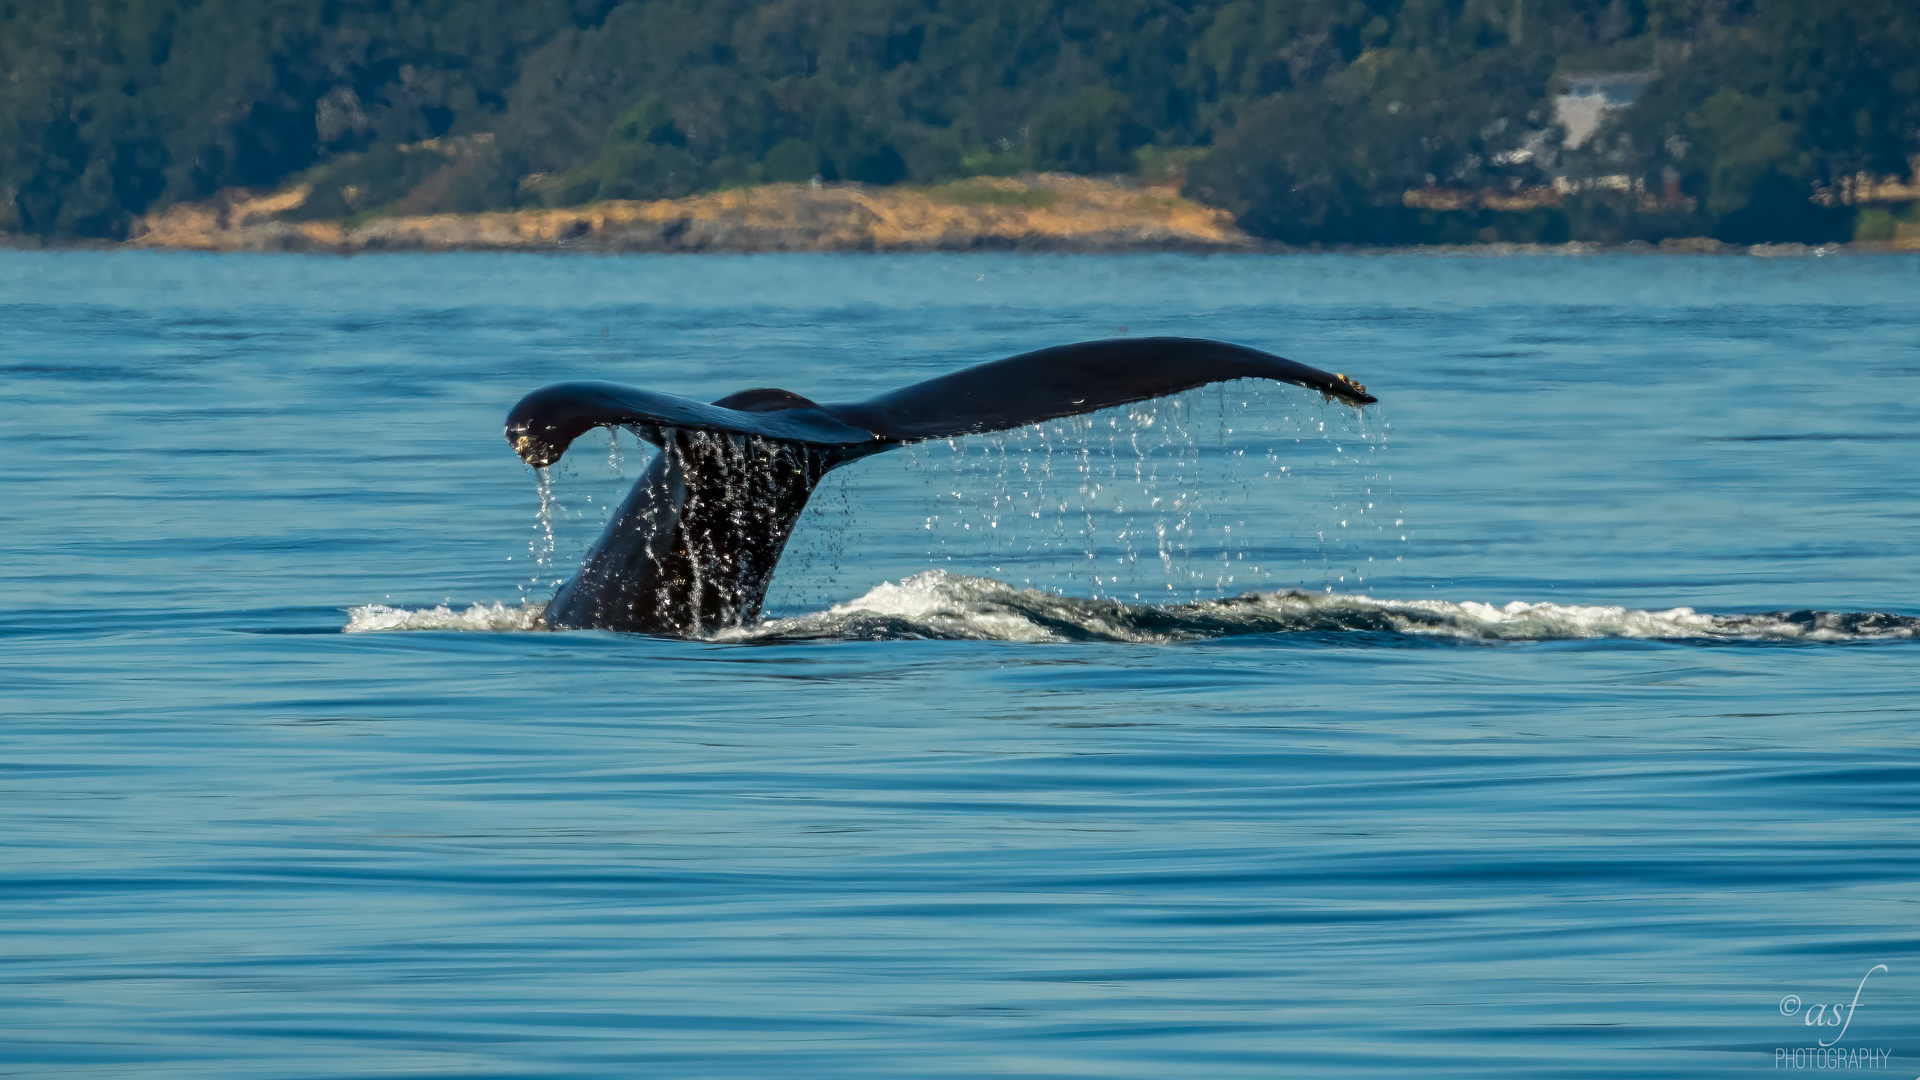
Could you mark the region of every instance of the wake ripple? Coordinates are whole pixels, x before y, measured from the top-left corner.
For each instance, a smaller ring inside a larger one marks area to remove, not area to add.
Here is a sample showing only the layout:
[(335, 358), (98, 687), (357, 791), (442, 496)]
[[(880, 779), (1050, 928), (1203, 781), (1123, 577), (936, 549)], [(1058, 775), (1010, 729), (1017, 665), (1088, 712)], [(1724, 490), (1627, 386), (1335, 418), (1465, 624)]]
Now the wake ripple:
[(1920, 638), (1920, 618), (1874, 612), (1854, 613), (1807, 611), (1715, 616), (1684, 607), (1658, 611), (1614, 607), (1515, 602), (1500, 607), (1474, 602), (1375, 599), (1364, 595), (1286, 591), (1164, 605), (1080, 598), (1011, 586), (996, 580), (933, 571), (879, 586), (860, 598), (822, 612), (764, 622), (759, 627), (722, 634), (721, 640), (936, 638), (1041, 642), (1102, 641), (1161, 643), (1261, 634), (1302, 633), (1366, 633), (1435, 639), (1536, 641), (1605, 638), (1681, 640), (1837, 642)]
[[(1376, 599), (1366, 595), (1285, 591), (1163, 605), (1082, 598), (936, 570), (881, 585), (858, 598), (825, 611), (767, 620), (755, 627), (720, 632), (712, 640), (742, 642), (797, 640), (959, 640), (1166, 643), (1263, 634), (1373, 634), (1407, 638), (1488, 641), (1541, 641), (1615, 638), (1714, 642), (1843, 642), (1920, 639), (1920, 618), (1877, 612), (1800, 611), (1737, 615), (1705, 614), (1686, 607), (1660, 610), (1515, 602), (1500, 606), (1474, 602)], [(445, 605), (414, 610), (374, 604), (352, 609), (345, 633), (416, 630), (525, 631), (545, 629), (539, 602), (512, 606), (496, 603), (456, 611)]]

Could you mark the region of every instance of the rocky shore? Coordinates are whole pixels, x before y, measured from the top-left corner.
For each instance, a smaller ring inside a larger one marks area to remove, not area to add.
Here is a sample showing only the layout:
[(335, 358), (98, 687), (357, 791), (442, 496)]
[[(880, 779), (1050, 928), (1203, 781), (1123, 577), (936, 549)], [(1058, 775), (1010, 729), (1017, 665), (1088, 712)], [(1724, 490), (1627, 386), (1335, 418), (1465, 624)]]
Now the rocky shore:
[[(369, 215), (341, 220), (316, 219), (303, 211), (313, 193), (304, 185), (276, 190), (229, 190), (203, 201), (177, 204), (139, 219), (125, 244), (94, 241), (61, 246), (230, 251), (354, 253), (384, 251), (514, 250), (561, 252), (908, 252), (988, 250), (1100, 253), (1151, 251), (1282, 253), (1306, 250), (1260, 241), (1237, 228), (1229, 213), (1179, 196), (1177, 188), (1063, 174), (1040, 174), (1014, 178), (975, 178), (934, 187), (774, 184), (658, 201), (606, 201), (565, 208), (459, 214)], [(1920, 252), (1920, 236), (1887, 241), (1812, 245), (1789, 243), (1743, 246), (1700, 237), (1608, 244), (1580, 241), (1558, 244), (1495, 243), (1325, 249), (1344, 253), (1444, 256), (1580, 256), (1606, 253), (1788, 257)], [(41, 247), (40, 239), (0, 234), (0, 246)]]
[(985, 249), (1091, 252), (1154, 250), (1215, 251), (1257, 250), (1258, 244), (1235, 226), (1229, 213), (1182, 198), (1173, 188), (1137, 186), (1061, 173), (1016, 178), (977, 178), (935, 187), (878, 187), (858, 184), (766, 185), (668, 200), (599, 202), (571, 208), (415, 216), (380, 216), (342, 221), (302, 220), (299, 212), (313, 193), (304, 186), (269, 192), (228, 191), (200, 203), (178, 204), (141, 219), (128, 242), (130, 246), (223, 251), (312, 251), (350, 253), (369, 251), (550, 250), (629, 252), (946, 251)]

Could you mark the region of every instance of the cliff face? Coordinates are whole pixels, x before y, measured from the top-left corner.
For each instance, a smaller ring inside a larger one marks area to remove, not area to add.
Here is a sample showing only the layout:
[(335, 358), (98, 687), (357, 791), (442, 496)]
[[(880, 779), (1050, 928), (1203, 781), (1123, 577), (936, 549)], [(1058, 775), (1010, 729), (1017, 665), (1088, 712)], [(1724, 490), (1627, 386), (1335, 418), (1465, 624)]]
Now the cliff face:
[(140, 220), (129, 245), (207, 250), (322, 251), (518, 249), (612, 251), (915, 251), (993, 248), (1074, 251), (1165, 250), (1241, 250), (1254, 245), (1226, 213), (1182, 198), (1169, 188), (1139, 188), (1066, 174), (1042, 174), (1019, 179), (977, 178), (933, 188), (877, 187), (857, 184), (769, 185), (670, 200), (596, 203), (567, 209), (381, 217), (358, 222), (282, 220), (281, 216), (304, 205), (312, 193), (304, 186), (269, 193), (229, 191), (201, 203), (179, 204)]

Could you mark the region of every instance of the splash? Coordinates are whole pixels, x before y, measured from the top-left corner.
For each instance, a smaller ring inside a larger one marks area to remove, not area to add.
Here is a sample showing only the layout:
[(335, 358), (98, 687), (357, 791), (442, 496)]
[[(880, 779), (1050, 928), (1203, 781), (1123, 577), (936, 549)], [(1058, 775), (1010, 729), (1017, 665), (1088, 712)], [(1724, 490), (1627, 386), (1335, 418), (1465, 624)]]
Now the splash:
[[(708, 640), (727, 642), (938, 639), (1020, 642), (1116, 642), (1164, 644), (1254, 635), (1328, 635), (1375, 642), (1387, 639), (1519, 642), (1607, 639), (1687, 641), (1844, 643), (1865, 641), (1920, 640), (1920, 618), (1876, 612), (1804, 611), (1718, 615), (1683, 607), (1657, 610), (1515, 601), (1502, 606), (1470, 601), (1379, 599), (1360, 594), (1287, 590), (1169, 604), (1153, 604), (1074, 596), (937, 570), (882, 584), (854, 600), (818, 612), (766, 620), (756, 627), (722, 631)], [(433, 630), (510, 632), (544, 630), (542, 603), (509, 606), (498, 602), (457, 611), (447, 605), (414, 609), (375, 604), (350, 609), (347, 633)]]
[(1460, 641), (1544, 641), (1612, 638), (1709, 642), (1841, 642), (1920, 639), (1920, 618), (1887, 614), (1811, 611), (1715, 615), (1684, 607), (1662, 610), (1515, 602), (1500, 606), (1474, 602), (1378, 599), (1359, 594), (1287, 590), (1162, 605), (1070, 596), (984, 578), (931, 571), (879, 586), (859, 598), (821, 612), (765, 621), (758, 627), (719, 634), (718, 640), (840, 639), (845, 640), (932, 639), (1032, 642), (1110, 641), (1159, 644), (1261, 634), (1361, 635)]
[(349, 610), (349, 621), (342, 631), (346, 633), (422, 630), (488, 631), (497, 632), (543, 630), (545, 602), (526, 602), (512, 607), (495, 601), (492, 605), (473, 604), (463, 611), (456, 611), (444, 604), (430, 608), (410, 609), (378, 604), (359, 606)]
[[(1285, 586), (1350, 589), (1374, 575), (1377, 563), (1398, 561), (1407, 535), (1381, 464), (1391, 426), (1378, 411), (1324, 406), (1290, 388), (1242, 380), (1013, 430), (912, 445), (874, 466), (861, 482), (861, 515), (876, 513), (884, 498), (889, 521), (909, 521), (924, 540), (924, 559), (941, 569), (1002, 579), (1053, 591), (1148, 602), (1193, 600)], [(805, 565), (785, 569), (781, 607), (823, 606), (844, 593), (808, 587)], [(796, 537), (804, 540), (816, 524), (810, 518)]]
[[(1261, 385), (1221, 384), (1203, 390), (982, 436), (909, 446), (898, 460), (928, 501), (920, 522), (930, 560), (998, 576), (938, 569), (914, 574), (837, 605), (848, 553), (864, 545), (855, 532), (863, 507), (837, 474), (822, 487), (783, 563), (784, 609), (823, 609), (712, 634), (713, 641), (946, 639), (1027, 642), (1103, 641), (1159, 644), (1254, 635), (1315, 635), (1350, 641), (1536, 641), (1626, 639), (1708, 642), (1853, 642), (1920, 638), (1920, 618), (1873, 612), (1808, 611), (1715, 615), (1684, 608), (1653, 610), (1546, 603), (1379, 599), (1340, 588), (1365, 582), (1377, 557), (1397, 562), (1409, 535), (1381, 462), (1391, 424), (1345, 408), (1313, 409)], [(552, 483), (562, 468), (536, 471), (540, 507), (531, 548), (535, 570), (523, 603), (406, 609), (374, 604), (352, 609), (346, 632), (425, 630), (522, 631), (546, 629), (531, 587), (558, 583), (556, 521), (606, 515), (610, 502), (569, 506)], [(626, 462), (613, 432), (605, 470), (623, 482)], [(1272, 589), (1290, 577), (1311, 588)], [(1303, 501), (1291, 528), (1281, 516)]]
[[(891, 561), (880, 573), (905, 574), (931, 566), (1058, 592), (1149, 602), (1193, 600), (1284, 586), (1354, 590), (1400, 559), (1406, 538), (1381, 464), (1391, 426), (1378, 406), (1359, 411), (1261, 380), (1242, 380), (1002, 432), (915, 444), (827, 475), (798, 521), (768, 592), (769, 608), (785, 612), (822, 609), (850, 595), (849, 571), (873, 568), (875, 553)], [(540, 499), (521, 596), (530, 600), (567, 578), (632, 482), (631, 469), (650, 463), (654, 448), (638, 444), (637, 460), (613, 430), (604, 456), (575, 454), (535, 474)], [(900, 534), (905, 522), (921, 543)]]

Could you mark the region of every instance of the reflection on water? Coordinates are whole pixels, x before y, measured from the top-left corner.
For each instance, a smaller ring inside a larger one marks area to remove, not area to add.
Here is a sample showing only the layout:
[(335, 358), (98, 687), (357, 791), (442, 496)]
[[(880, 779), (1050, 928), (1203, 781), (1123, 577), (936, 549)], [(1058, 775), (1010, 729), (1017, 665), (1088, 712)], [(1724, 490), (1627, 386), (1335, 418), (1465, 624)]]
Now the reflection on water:
[[(495, 255), (353, 258), (15, 253), (0, 255), (0, 343), (13, 445), (34, 451), (0, 482), (9, 601), (0, 617), (5, 1013), (0, 1062), (41, 1075), (1036, 1076), (1750, 1076), (1827, 1039), (1782, 1001), (1846, 1002), (1872, 966), (1844, 1041), (1914, 1075), (1920, 971), (1911, 932), (1920, 764), (1912, 637), (1920, 579), (1913, 543), (1920, 260), (830, 257), (557, 259)], [(525, 630), (646, 460), (640, 447), (583, 441), (542, 493), (499, 436), (505, 407), (542, 382), (599, 377), (709, 398), (763, 384), (842, 401), (1041, 344), (1115, 334), (1214, 334), (1361, 377), (1384, 401), (1364, 418), (1298, 391), (1230, 386), (1139, 411), (871, 458), (823, 485), (783, 566), (768, 624), (717, 642)]]

